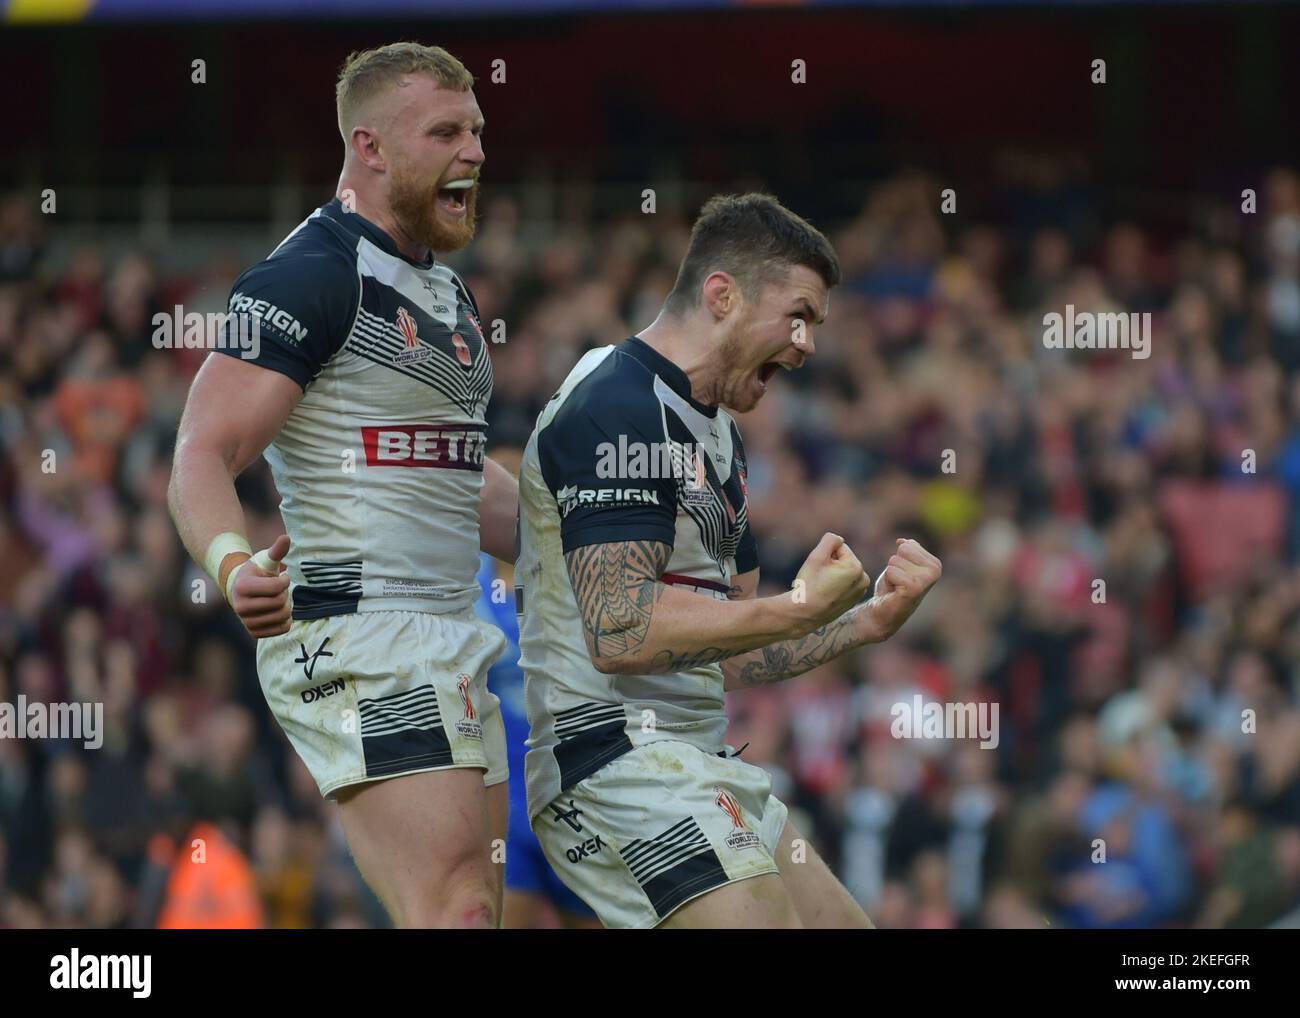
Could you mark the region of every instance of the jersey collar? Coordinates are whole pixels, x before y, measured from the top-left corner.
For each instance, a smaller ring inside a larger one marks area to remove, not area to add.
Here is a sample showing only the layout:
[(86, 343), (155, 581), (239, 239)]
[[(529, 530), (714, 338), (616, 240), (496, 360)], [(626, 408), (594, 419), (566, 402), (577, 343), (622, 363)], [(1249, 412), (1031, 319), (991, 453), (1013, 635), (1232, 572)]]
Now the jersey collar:
[(689, 379), (682, 369), (636, 336), (632, 336), (619, 345), (620, 350), (637, 360), (653, 373), (657, 375), (695, 410), (707, 418), (711, 419), (716, 418), (718, 407), (701, 403), (692, 398)]
[(403, 254), (387, 232), (358, 213), (347, 210), (339, 198), (335, 197), (322, 208), (322, 214), (338, 223), (354, 235), (364, 236), (386, 253), (401, 260), (418, 269), (425, 270), (433, 267), (435, 260), (432, 253), (422, 261), (413, 260)]

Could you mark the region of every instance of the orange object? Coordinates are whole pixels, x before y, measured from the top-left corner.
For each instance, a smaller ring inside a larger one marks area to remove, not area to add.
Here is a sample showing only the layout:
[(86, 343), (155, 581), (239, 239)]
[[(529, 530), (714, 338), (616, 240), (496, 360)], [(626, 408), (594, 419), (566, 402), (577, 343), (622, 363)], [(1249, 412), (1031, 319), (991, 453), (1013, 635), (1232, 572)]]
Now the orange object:
[(243, 853), (213, 824), (201, 823), (193, 827), (181, 847), (173, 864), (158, 921), (159, 929), (247, 929), (265, 927), (265, 919), (254, 873)]
[(54, 405), (60, 422), (74, 442), (79, 463), (84, 473), (97, 481), (106, 482), (112, 479), (120, 449), (144, 417), (146, 409), (145, 395), (139, 383), (133, 377), (123, 375), (105, 379), (78, 379), (63, 381), (55, 392)]

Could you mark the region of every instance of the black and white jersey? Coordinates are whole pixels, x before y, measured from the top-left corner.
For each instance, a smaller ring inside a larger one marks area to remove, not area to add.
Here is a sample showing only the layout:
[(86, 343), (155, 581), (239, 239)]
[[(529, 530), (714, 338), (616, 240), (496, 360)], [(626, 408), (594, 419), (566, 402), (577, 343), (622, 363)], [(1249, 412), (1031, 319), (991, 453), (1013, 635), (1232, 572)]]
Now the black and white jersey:
[(683, 585), (706, 597), (725, 599), (736, 575), (756, 568), (756, 549), (747, 520), (744, 452), (736, 425), (724, 410), (693, 401), (688, 379), (681, 369), (637, 338), (586, 353), (539, 416), (522, 463), (520, 481), (520, 554), (516, 570), (521, 618), (521, 655), (531, 733), (526, 768), (530, 817), (543, 809), (555, 796), (638, 744), (659, 739), (680, 739), (715, 753), (722, 750), (726, 727), (723, 675), (716, 663), (669, 675), (605, 675), (594, 668), (563, 555), (582, 546), (640, 540), (664, 542), (673, 549), (662, 582)]
[[(421, 264), (404, 257), (386, 233), (335, 199), (309, 216), (265, 260), (246, 271), (234, 284), (229, 312), (257, 320), (259, 344), (254, 363), (292, 378), (305, 390), (302, 398), (265, 454), (282, 499), (281, 512), (292, 545), (288, 557), (295, 620), (357, 612), (396, 610), (442, 613), (471, 607), (478, 595), (479, 508), (492, 370), (473, 298), (454, 271), (430, 258)], [(234, 343), (224, 353), (241, 356)]]

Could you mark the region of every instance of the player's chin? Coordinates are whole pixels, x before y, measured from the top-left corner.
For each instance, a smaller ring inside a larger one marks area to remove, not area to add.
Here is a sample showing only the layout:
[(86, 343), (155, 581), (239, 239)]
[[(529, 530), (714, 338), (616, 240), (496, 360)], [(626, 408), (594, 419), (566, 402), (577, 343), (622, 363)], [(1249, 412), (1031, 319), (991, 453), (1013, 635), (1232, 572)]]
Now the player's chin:
[(765, 386), (755, 378), (748, 381), (726, 401), (726, 406), (731, 410), (738, 413), (745, 413), (754, 409), (757, 405), (766, 391)]
[(471, 242), (476, 232), (475, 207), (470, 203), (463, 213), (456, 215), (451, 214), (436, 204), (431, 215), (429, 247), (437, 253), (448, 253), (461, 250)]
[(449, 222), (438, 216), (430, 226), (427, 242), (430, 249), (439, 254), (445, 254), (461, 250), (471, 242), (475, 234), (475, 223), (470, 220), (458, 222)]

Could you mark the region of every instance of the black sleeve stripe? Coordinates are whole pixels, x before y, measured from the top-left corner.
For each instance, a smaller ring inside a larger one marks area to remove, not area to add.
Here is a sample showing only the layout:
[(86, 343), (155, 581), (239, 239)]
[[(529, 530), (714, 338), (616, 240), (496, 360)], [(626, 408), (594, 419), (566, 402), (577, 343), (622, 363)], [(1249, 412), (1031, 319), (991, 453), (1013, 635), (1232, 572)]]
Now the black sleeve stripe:
[(481, 315), (476, 301), (468, 287), (463, 281), (458, 273), (452, 272), (452, 278), (459, 292), (471, 308), (475, 318), (481, 320)]

